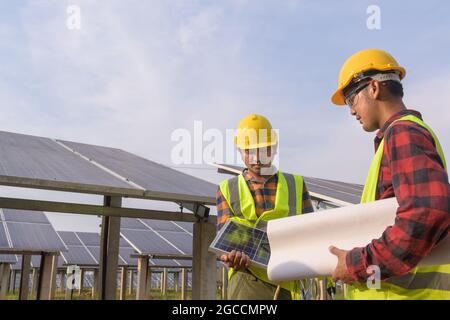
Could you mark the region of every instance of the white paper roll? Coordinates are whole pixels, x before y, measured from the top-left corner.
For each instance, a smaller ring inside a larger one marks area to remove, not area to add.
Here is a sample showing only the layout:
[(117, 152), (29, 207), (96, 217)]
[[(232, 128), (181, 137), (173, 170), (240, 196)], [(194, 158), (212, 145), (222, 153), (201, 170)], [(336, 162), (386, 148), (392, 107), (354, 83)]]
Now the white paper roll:
[[(372, 239), (378, 239), (386, 228), (394, 224), (398, 205), (396, 197), (364, 204), (354, 205), (291, 217), (268, 221), (267, 230), (271, 251), (271, 255), (268, 267), (268, 276), (271, 281), (280, 281), (332, 275), (337, 263), (337, 257), (331, 254), (328, 249), (330, 245), (346, 250), (367, 245)], [(426, 258), (421, 261), (420, 265), (450, 264), (450, 237), (446, 238)]]

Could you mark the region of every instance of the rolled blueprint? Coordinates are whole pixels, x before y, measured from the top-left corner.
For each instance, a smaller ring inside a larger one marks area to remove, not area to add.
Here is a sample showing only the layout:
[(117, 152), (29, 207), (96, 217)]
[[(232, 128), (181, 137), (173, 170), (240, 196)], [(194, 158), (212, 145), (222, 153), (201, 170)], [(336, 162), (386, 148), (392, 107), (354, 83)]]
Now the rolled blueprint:
[[(386, 228), (394, 224), (398, 205), (396, 197), (364, 204), (354, 205), (307, 214), (268, 221), (267, 232), (270, 245), (271, 255), (268, 266), (268, 276), (271, 281), (281, 281), (332, 275), (337, 263), (337, 257), (329, 252), (330, 244), (345, 250), (368, 245), (373, 239), (378, 239)], [(450, 237), (448, 236), (438, 244), (426, 258), (422, 259), (419, 265), (437, 265), (450, 263)]]

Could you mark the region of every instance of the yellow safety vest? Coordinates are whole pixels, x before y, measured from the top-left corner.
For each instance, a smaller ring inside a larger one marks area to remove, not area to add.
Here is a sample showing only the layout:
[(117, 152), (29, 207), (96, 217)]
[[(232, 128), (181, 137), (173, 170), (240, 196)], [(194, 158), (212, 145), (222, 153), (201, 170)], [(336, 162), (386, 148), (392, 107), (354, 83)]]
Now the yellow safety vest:
[[(365, 284), (359, 283), (352, 286), (348, 286), (347, 295), (347, 299), (376, 300), (397, 300), (404, 299), (419, 300), (428, 299), (432, 300), (443, 299), (450, 299), (450, 265), (439, 265), (441, 266), (417, 267), (405, 275), (391, 278), (381, 282), (381, 289), (369, 289)], [(361, 203), (371, 202), (376, 200), (376, 193), (384, 146), (384, 138), (380, 144), (371, 165), (365, 184), (361, 200)], [(433, 138), (438, 152), (446, 169), (447, 169), (444, 154), (438, 139), (430, 127), (425, 124), (422, 120), (412, 115), (407, 115), (393, 122), (405, 120), (413, 122), (418, 124), (429, 131)]]
[[(262, 226), (261, 222), (266, 222), (270, 220), (296, 215), (302, 213), (303, 193), (303, 178), (300, 176), (278, 172), (278, 181), (274, 209), (265, 211), (258, 217), (256, 211), (254, 200), (250, 190), (242, 174), (236, 177), (221, 182), (220, 189), (223, 195), (230, 207), (234, 215), (230, 220), (253, 227)], [(290, 291), (293, 299), (300, 299), (300, 287), (298, 281), (287, 281), (279, 283), (273, 282), (268, 279), (267, 271), (262, 268), (251, 266), (248, 269), (252, 274), (261, 280), (276, 286), (279, 285), (283, 288)], [(236, 271), (231, 267), (228, 273), (229, 280)]]

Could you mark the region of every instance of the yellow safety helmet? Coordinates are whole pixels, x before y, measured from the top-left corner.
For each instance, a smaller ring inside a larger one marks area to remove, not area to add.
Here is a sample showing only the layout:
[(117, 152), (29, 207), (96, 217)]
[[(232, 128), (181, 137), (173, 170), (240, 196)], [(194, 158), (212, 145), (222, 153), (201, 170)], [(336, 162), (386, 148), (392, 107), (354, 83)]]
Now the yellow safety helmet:
[(406, 76), (406, 70), (398, 64), (398, 62), (388, 53), (382, 50), (376, 49), (367, 49), (358, 52), (350, 57), (343, 65), (339, 73), (338, 88), (332, 96), (331, 101), (337, 105), (345, 105), (345, 99), (343, 93), (343, 89), (349, 85), (353, 79), (358, 77), (360, 74), (369, 70), (390, 71), (397, 71), (401, 80)]
[(247, 116), (240, 121), (238, 125), (237, 133), (235, 137), (235, 143), (239, 149), (247, 149), (262, 148), (270, 146), (277, 144), (278, 139), (275, 130), (273, 130), (272, 126), (268, 120), (268, 119), (261, 115), (256, 114), (252, 114)]

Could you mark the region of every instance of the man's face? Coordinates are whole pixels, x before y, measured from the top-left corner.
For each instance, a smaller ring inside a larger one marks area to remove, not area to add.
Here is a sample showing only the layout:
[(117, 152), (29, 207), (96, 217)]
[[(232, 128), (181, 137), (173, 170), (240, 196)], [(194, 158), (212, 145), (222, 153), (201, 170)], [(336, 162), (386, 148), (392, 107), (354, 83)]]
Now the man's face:
[(379, 129), (378, 118), (378, 110), (376, 100), (375, 98), (378, 94), (379, 86), (376, 81), (371, 81), (367, 87), (357, 93), (353, 98), (353, 102), (350, 107), (350, 112), (352, 116), (355, 116), (356, 120), (360, 122), (364, 130), (368, 132), (372, 132)]
[(274, 147), (268, 147), (262, 148), (248, 149), (240, 150), (243, 161), (248, 169), (253, 173), (259, 175), (264, 175), (264, 168), (268, 168), (271, 167), (272, 161), (274, 156), (276, 152)]

